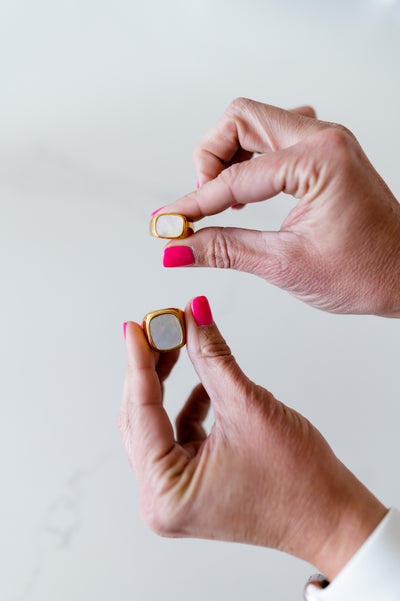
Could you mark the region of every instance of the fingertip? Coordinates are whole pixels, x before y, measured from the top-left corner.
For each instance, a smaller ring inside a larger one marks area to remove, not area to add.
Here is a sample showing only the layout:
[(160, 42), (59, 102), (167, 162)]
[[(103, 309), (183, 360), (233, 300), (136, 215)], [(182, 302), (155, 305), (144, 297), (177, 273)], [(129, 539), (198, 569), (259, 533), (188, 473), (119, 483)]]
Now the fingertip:
[(317, 115), (315, 110), (312, 106), (308, 105), (303, 105), (305, 106), (300, 106), (290, 110), (290, 112), (295, 113), (299, 115), (315, 119)]
[(180, 245), (174, 246), (167, 246), (164, 248), (162, 260), (163, 266), (167, 268), (176, 267), (181, 267), (193, 265), (195, 262), (194, 254), (192, 248), (188, 246)]
[(125, 330), (128, 365), (138, 367), (155, 366), (155, 354), (149, 345), (146, 336), (142, 327), (139, 323), (133, 322), (126, 322)]
[(307, 105), (306, 108), (308, 110), (309, 114), (309, 116), (313, 118), (317, 118), (317, 113), (314, 107), (310, 105)]
[(136, 323), (131, 321), (124, 322), (123, 329), (124, 338), (127, 343), (131, 336), (133, 331), (135, 330)]
[(229, 402), (233, 391), (243, 380), (243, 375), (234, 358), (230, 349), (213, 319), (208, 299), (204, 296), (199, 296), (191, 300), (186, 307), (187, 317), (187, 350), (189, 358), (214, 407), (216, 420), (222, 418), (223, 413), (230, 411)]
[(157, 209), (151, 213), (151, 217), (152, 217), (162, 210), (163, 209), (164, 209), (166, 205), (163, 206)]
[(190, 303), (190, 310), (195, 322), (199, 326), (205, 326), (213, 324), (213, 318), (212, 313), (209, 302), (206, 296), (199, 296), (192, 299)]
[(123, 330), (124, 336), (126, 341), (134, 334), (137, 329), (138, 323), (132, 321), (128, 321), (123, 324)]

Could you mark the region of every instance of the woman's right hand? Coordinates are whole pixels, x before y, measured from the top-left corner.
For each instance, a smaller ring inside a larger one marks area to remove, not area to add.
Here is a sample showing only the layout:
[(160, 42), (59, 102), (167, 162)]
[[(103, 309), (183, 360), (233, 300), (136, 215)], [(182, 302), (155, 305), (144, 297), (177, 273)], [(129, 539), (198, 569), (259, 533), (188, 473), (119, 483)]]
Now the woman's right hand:
[[(361, 313), (400, 317), (400, 205), (368, 160), (354, 136), (342, 126), (317, 120), (312, 109), (306, 107), (289, 111), (241, 98), (231, 103), (223, 116), (198, 145), (194, 153), (194, 161), (200, 184), (199, 189), (162, 208), (160, 213), (179, 212), (194, 220), (221, 212), (231, 206), (262, 201), (284, 191), (299, 200), (283, 222), (279, 231), (259, 231), (219, 227), (203, 228), (189, 238), (169, 243), (164, 252), (164, 266), (169, 267), (189, 265), (236, 269), (258, 275), (317, 308), (337, 313)], [(190, 247), (183, 252), (175, 247)], [(252, 159), (254, 151), (262, 155)]]
[[(119, 425), (128, 457), (139, 484), (141, 513), (146, 524), (163, 536), (206, 538), (262, 545), (290, 553), (311, 562), (331, 581), (360, 547), (388, 511), (335, 456), (324, 438), (304, 417), (275, 399), (269, 391), (249, 380), (239, 367), (214, 322), (206, 299), (198, 296), (186, 308), (187, 350), (200, 381), (184, 404), (176, 422), (176, 435), (163, 404), (164, 383), (178, 358), (177, 350), (161, 354), (151, 350), (140, 325), (128, 321), (126, 330), (127, 369)], [(202, 426), (211, 402), (214, 410), (215, 421), (208, 436)]]

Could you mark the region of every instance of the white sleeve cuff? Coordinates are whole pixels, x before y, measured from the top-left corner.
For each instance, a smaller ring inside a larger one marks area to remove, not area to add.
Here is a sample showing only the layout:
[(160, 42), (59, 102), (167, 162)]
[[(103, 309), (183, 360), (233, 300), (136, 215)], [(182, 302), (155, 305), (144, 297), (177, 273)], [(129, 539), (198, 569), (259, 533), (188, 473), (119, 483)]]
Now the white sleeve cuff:
[(305, 587), (305, 597), (306, 601), (400, 601), (400, 511), (392, 507), (387, 514), (365, 542), (336, 577), (327, 587), (321, 590), (311, 584)]

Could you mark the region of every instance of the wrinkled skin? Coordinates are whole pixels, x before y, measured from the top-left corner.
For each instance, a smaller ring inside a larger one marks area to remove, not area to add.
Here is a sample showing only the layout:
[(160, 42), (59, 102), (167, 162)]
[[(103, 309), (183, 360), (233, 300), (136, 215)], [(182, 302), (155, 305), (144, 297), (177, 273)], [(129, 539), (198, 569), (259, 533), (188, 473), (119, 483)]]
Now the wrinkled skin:
[[(400, 205), (368, 160), (353, 134), (342, 126), (317, 120), (313, 110), (308, 107), (288, 111), (246, 99), (240, 98), (231, 103), (222, 117), (199, 143), (194, 152), (194, 161), (201, 188), (162, 208), (161, 213), (178, 212), (195, 221), (207, 215), (215, 215), (231, 206), (263, 201), (281, 192), (292, 195), (299, 201), (285, 219), (279, 231), (259, 231), (219, 227), (203, 228), (186, 240), (172, 241), (167, 246), (191, 246), (196, 266), (231, 268), (255, 274), (317, 308), (337, 313), (359, 313), (392, 316), (400, 316)], [(253, 153), (262, 153), (253, 159)]]
[[(126, 331), (128, 364), (119, 424), (128, 457), (140, 487), (140, 508), (143, 519), (155, 532), (165, 536), (197, 537), (241, 542), (277, 548), (309, 561), (332, 579), (369, 535), (386, 513), (386, 509), (347, 469), (336, 457), (319, 432), (301, 415), (276, 400), (270, 392), (250, 381), (240, 369), (215, 324), (197, 327), (188, 305), (186, 312), (189, 355), (201, 382), (192, 392), (177, 419), (175, 441), (173, 427), (163, 406), (163, 384), (178, 358), (178, 351), (160, 354), (151, 350), (140, 326), (129, 321)], [(213, 405), (215, 422), (209, 435), (205, 433), (202, 425), (211, 401)]]
[[(151, 350), (139, 325), (129, 321), (126, 332), (128, 364), (119, 423), (127, 454), (140, 487), (140, 507), (143, 520), (154, 530), (163, 536), (186, 536), (236, 541), (267, 546), (291, 553), (314, 564), (330, 580), (335, 577), (388, 511), (337, 458), (321, 435), (303, 416), (276, 400), (270, 392), (250, 381), (241, 371), (215, 325), (197, 326), (189, 304), (186, 310), (188, 336), (187, 351), (200, 379), (177, 419), (176, 434), (162, 403), (164, 382), (178, 358), (178, 351), (160, 355)], [(298, 201), (277, 231), (257, 231), (222, 227), (201, 229), (187, 239), (169, 242), (168, 246), (190, 246), (196, 266), (231, 268), (256, 274), (317, 308), (333, 312), (400, 317), (400, 206), (370, 163), (352, 133), (341, 126), (316, 120), (314, 110), (308, 107), (287, 111), (245, 99), (236, 99), (195, 149), (194, 158), (200, 188), (159, 211), (182, 213), (195, 222), (235, 206), (266, 200), (281, 192), (293, 195)], [(216, 422), (207, 436), (202, 423), (212, 402)]]

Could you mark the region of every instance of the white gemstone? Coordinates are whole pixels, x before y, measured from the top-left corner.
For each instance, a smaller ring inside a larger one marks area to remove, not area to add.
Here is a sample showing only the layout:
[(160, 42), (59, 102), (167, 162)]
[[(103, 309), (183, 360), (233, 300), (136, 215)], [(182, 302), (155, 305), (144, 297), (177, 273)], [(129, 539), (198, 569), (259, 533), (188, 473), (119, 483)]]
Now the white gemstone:
[(150, 322), (149, 328), (152, 340), (156, 347), (160, 350), (167, 350), (175, 347), (182, 343), (182, 339), (183, 339), (181, 326), (175, 315), (171, 314), (162, 314), (154, 317)]
[(162, 237), (169, 238), (177, 238), (183, 233), (184, 229), (184, 221), (182, 217), (178, 215), (165, 214), (159, 216), (156, 222), (156, 230), (158, 235)]

